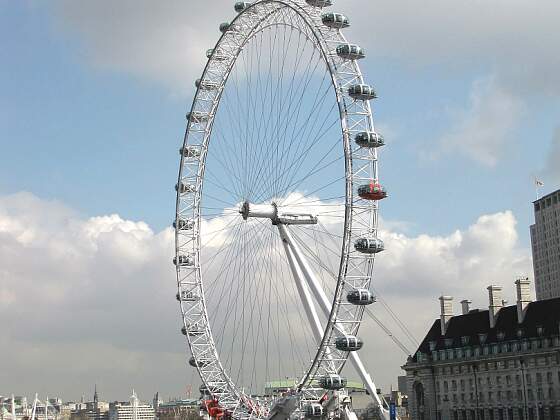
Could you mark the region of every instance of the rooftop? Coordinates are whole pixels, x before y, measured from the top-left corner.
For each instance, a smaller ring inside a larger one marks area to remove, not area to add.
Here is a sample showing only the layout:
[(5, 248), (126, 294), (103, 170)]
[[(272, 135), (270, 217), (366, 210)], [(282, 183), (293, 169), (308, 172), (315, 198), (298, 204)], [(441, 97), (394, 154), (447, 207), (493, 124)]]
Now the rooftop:
[(441, 335), (441, 323), (440, 319), (435, 320), (414, 356), (412, 360), (416, 361), (418, 352), (429, 354), (434, 350), (471, 346), (476, 346), (520, 339), (529, 338), (558, 336), (560, 332), (560, 298), (537, 301), (529, 303), (526, 309), (526, 313), (522, 323), (518, 323), (517, 306), (513, 305), (502, 308), (498, 313), (495, 328), (490, 328), (489, 311), (475, 309), (466, 314), (453, 316), (449, 322), (445, 335)]

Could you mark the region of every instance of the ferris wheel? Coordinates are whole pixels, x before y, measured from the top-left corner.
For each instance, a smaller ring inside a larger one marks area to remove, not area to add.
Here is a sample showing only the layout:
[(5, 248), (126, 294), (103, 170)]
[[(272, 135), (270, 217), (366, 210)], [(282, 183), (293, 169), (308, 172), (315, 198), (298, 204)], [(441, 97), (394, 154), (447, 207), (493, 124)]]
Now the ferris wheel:
[(357, 62), (366, 56), (361, 46), (348, 42), (341, 30), (350, 25), (346, 15), (329, 11), (332, 0), (263, 0), (235, 3), (236, 18), (219, 26), (222, 34), (215, 47), (205, 52), (208, 60), (201, 77), (195, 83), (197, 91), (187, 118), (187, 128), (180, 156), (175, 222), (177, 293), (183, 321), (182, 333), (186, 336), (191, 355), (189, 364), (196, 368), (204, 384), (200, 391), (208, 395), (206, 408), (212, 417), (257, 418), (320, 417), (328, 415), (352, 416), (344, 390), (349, 385), (342, 371), (348, 359), (384, 417), (388, 415), (358, 354), (364, 343), (358, 334), (365, 307), (376, 300), (370, 289), (375, 256), (385, 248), (378, 234), (378, 204), (387, 194), (378, 177), (378, 150), (385, 142), (373, 125), (370, 101), (377, 97), (373, 88), (365, 82)]

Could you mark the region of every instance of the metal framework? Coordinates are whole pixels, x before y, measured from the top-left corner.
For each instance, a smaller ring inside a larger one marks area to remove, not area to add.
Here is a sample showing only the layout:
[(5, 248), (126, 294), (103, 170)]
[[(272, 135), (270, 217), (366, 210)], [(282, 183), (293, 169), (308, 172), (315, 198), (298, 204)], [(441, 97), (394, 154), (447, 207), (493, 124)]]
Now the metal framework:
[[(316, 352), (291, 392), (301, 410), (307, 405), (317, 402), (327, 392), (320, 379), (339, 375), (349, 357), (381, 410), (386, 415), (373, 383), (356, 351), (340, 351), (336, 338), (357, 336), (364, 310), (361, 302), (350, 301), (349, 295), (366, 296), (369, 304), (374, 299), (364, 293), (370, 289), (375, 255), (380, 249), (369, 250), (369, 243), (377, 243), (378, 199), (365, 198), (357, 191), (360, 186), (379, 186), (377, 147), (365, 147), (356, 140), (361, 137), (382, 138), (375, 132), (369, 100), (376, 96), (365, 82), (357, 62), (364, 55), (360, 48), (350, 45), (340, 30), (349, 24), (344, 16), (326, 13), (327, 0), (260, 0), (252, 3), (238, 3), (235, 8), (240, 12), (233, 21), (220, 27), (222, 35), (214, 48), (208, 52), (208, 61), (201, 78), (197, 82), (197, 91), (190, 111), (187, 115), (187, 128), (181, 153), (181, 162), (178, 176), (175, 226), (177, 287), (183, 322), (183, 328), (194, 363), (209, 394), (218, 401), (221, 408), (231, 413), (236, 418), (266, 418), (277, 401), (253, 397), (244, 391), (243, 384), (235, 383), (223, 362), (212, 329), (207, 300), (207, 279), (203, 279), (205, 262), (201, 254), (204, 247), (204, 200), (208, 181), (207, 158), (212, 155), (213, 130), (217, 116), (226, 111), (220, 107), (227, 84), (244, 50), (265, 31), (273, 32), (282, 27), (296, 32), (318, 52), (330, 80), (330, 89), (337, 111), (340, 129), (338, 149), (345, 168), (342, 177), (343, 199), (340, 203), (340, 216), (343, 227), (338, 243), (338, 272), (333, 273), (333, 289), (325, 292), (311, 265), (323, 267), (320, 255), (311, 255), (312, 265), (307, 258), (309, 248), (296, 237), (300, 225), (317, 225), (317, 217), (299, 212), (282, 213), (279, 197), (294, 192), (307, 178), (292, 180), (274, 196), (261, 198), (263, 204), (252, 204), (242, 196), (237, 218), (256, 223), (256, 227), (269, 222), (278, 229), (276, 235), (281, 239), (289, 266), (316, 345)], [(366, 249), (356, 246), (361, 241), (366, 243)], [(315, 309), (314, 299), (320, 310)]]

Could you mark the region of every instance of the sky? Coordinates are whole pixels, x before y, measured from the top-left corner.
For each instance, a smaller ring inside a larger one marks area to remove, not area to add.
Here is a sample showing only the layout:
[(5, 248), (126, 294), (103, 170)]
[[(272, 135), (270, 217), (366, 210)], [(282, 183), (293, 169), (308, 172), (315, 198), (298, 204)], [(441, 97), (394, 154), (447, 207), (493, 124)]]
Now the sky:
[[(196, 79), (204, 67), (204, 52), (218, 40), (218, 24), (234, 17), (232, 1), (203, 2), (130, 0), (108, 1), (83, 0), (19, 1), (0, 0), (0, 283), (0, 356), (3, 365), (0, 393), (31, 394), (35, 392), (72, 399), (91, 394), (96, 382), (103, 398), (126, 399), (134, 387), (145, 401), (158, 391), (165, 396), (183, 396), (188, 383), (196, 389), (199, 381), (185, 364), (186, 350), (174, 297), (173, 236), (169, 226), (174, 214), (178, 153)], [(366, 49), (367, 58), (360, 63), (367, 80), (376, 87), (379, 97), (374, 106), (374, 119), (388, 142), (380, 157), (381, 176), (391, 195), (381, 206), (382, 228), (387, 247), (376, 268), (376, 290), (420, 340), (438, 314), (437, 297), (444, 292), (460, 299), (471, 298), (475, 307), (487, 307), (486, 286), (500, 283), (512, 303), (514, 277), (525, 274), (532, 278), (529, 237), (535, 176), (545, 183), (541, 194), (560, 188), (560, 57), (556, 52), (560, 39), (556, 26), (560, 10), (559, 2), (542, 0), (537, 4), (519, 0), (427, 0), (421, 4), (405, 0), (337, 0), (334, 6), (352, 21), (346, 36)], [(361, 356), (384, 389), (395, 383), (405, 358), (372, 322), (366, 322), (363, 333), (379, 345)]]

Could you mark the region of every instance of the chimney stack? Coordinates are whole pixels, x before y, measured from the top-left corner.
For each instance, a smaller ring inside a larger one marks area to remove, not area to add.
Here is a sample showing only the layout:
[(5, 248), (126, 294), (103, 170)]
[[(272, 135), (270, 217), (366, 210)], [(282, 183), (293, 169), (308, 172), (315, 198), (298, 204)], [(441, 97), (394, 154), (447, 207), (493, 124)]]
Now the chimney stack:
[(530, 282), (528, 278), (519, 278), (515, 281), (517, 292), (517, 303), (518, 323), (522, 323), (524, 319), (527, 306), (531, 301)]
[(460, 302), (462, 306), (462, 314), (465, 315), (469, 313), (470, 309), (470, 305), (472, 302), (471, 300), (465, 299)]
[(487, 288), (489, 295), (489, 318), (490, 328), (494, 328), (496, 324), (498, 313), (503, 306), (502, 291), (502, 286), (491, 285)]
[(447, 330), (448, 324), (450, 320), (453, 316), (453, 297), (449, 296), (440, 296), (439, 301), (440, 299), (441, 316), (440, 314), (441, 326), (441, 335), (445, 335)]

